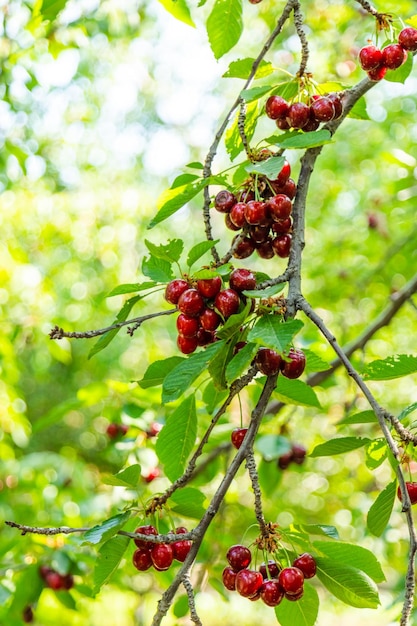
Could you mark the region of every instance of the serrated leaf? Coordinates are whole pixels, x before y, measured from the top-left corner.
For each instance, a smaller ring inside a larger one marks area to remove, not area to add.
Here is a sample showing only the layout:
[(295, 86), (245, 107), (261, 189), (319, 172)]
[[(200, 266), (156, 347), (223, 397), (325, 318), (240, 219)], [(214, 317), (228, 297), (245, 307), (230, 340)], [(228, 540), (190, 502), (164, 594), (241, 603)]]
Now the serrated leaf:
[(367, 410), (355, 414), (350, 416), (347, 416), (338, 422), (338, 425), (348, 425), (355, 424), (372, 423), (376, 423), (377, 419), (373, 411)]
[(221, 339), (228, 339), (240, 331), (241, 326), (245, 323), (251, 308), (251, 303), (247, 302), (244, 308), (241, 312), (235, 314), (229, 317), (221, 328), (216, 333), (217, 337)]
[(165, 378), (163, 382), (162, 399), (163, 403), (171, 402), (179, 398), (207, 368), (209, 362), (223, 346), (225, 342), (219, 341), (208, 346), (202, 351), (193, 354), (171, 370)]
[(275, 613), (279, 623), (282, 626), (314, 626), (317, 619), (319, 607), (319, 600), (317, 592), (313, 586), (307, 583), (304, 587), (304, 593), (301, 599), (294, 602), (284, 601), (275, 608)]
[(370, 118), (367, 112), (367, 104), (365, 98), (361, 97), (355, 104), (348, 114), (348, 117), (361, 120), (369, 120)]
[(182, 22), (190, 26), (195, 27), (195, 24), (191, 17), (190, 12), (185, 0), (158, 0), (170, 14), (177, 19)]
[[(88, 355), (88, 359), (92, 358), (96, 354), (108, 346), (118, 333), (121, 328), (116, 328), (112, 330), (101, 336), (99, 340), (93, 346)], [(114, 324), (121, 322), (126, 321), (133, 307), (143, 296), (138, 295), (131, 298), (126, 301), (117, 316), (113, 323)]]
[(189, 252), (187, 259), (187, 264), (189, 269), (207, 252), (215, 246), (220, 240), (218, 239), (213, 241), (204, 241), (197, 244), (192, 247)]
[(97, 594), (103, 585), (109, 580), (111, 576), (117, 568), (130, 542), (130, 537), (118, 536), (112, 538), (108, 541), (100, 548), (94, 571), (94, 584), (93, 593)]
[(325, 129), (308, 132), (294, 132), (279, 140), (276, 145), (284, 149), (306, 149), (331, 143), (331, 132)]
[(331, 368), (330, 364), (314, 352), (312, 350), (303, 348), (304, 353), (306, 358), (306, 372), (317, 372), (326, 371)]
[(41, 10), (43, 18), (51, 21), (55, 20), (58, 15), (65, 7), (67, 0), (43, 0)]
[(153, 281), (147, 281), (143, 283), (123, 284), (119, 285), (110, 292), (107, 297), (111, 297), (119, 295), (147, 290), (154, 287), (158, 284)]
[(389, 522), (394, 504), (395, 498), (396, 497), (397, 483), (395, 479), (394, 481), (388, 484), (383, 491), (381, 491), (376, 499), (369, 509), (367, 517), (367, 525), (369, 532), (375, 536), (380, 537), (386, 528)]
[(367, 438), (353, 437), (340, 437), (328, 441), (322, 444), (317, 445), (310, 454), (309, 457), (331, 456), (346, 453), (360, 448), (369, 444), (371, 440)]
[(279, 435), (264, 435), (255, 439), (255, 449), (261, 454), (266, 462), (276, 460), (281, 456), (289, 452), (292, 448), (291, 444), (287, 438)]
[(362, 571), (370, 577), (375, 583), (379, 583), (385, 581), (385, 576), (382, 570), (381, 566), (373, 552), (361, 546), (345, 542), (335, 541), (314, 541), (313, 546), (320, 554), (344, 565), (351, 566)]
[[(239, 59), (230, 63), (228, 70), (223, 75), (223, 77), (230, 78), (238, 78), (247, 79), (252, 69), (253, 64), (256, 60), (253, 58), (245, 58), (243, 59)], [(262, 60), (257, 69), (254, 77), (255, 79), (265, 77), (273, 72), (273, 67), (271, 63), (264, 60)]]
[(170, 240), (168, 244), (162, 245), (157, 245), (145, 239), (145, 243), (151, 255), (156, 258), (164, 260), (171, 264), (179, 261), (181, 255), (184, 247), (184, 242), (180, 239)]
[(378, 439), (371, 442), (367, 448), (366, 453), (366, 465), (369, 469), (373, 471), (382, 464), (388, 455), (388, 449), (387, 444), (385, 439)]
[(224, 344), (223, 349), (219, 351), (209, 363), (208, 370), (213, 380), (215, 387), (221, 390), (227, 388), (226, 375), (226, 369), (233, 356), (234, 346), (237, 341), (232, 338)]
[(261, 98), (268, 93), (274, 88), (268, 85), (263, 86), (255, 87), (248, 89), (242, 90), (240, 95), (244, 99), (246, 103), (254, 102)]
[(229, 385), (248, 370), (259, 348), (258, 344), (252, 343), (247, 343), (230, 361), (227, 365), (226, 370), (226, 380)]
[(249, 332), (248, 337), (248, 341), (254, 341), (261, 345), (274, 349), (280, 353), (287, 351), (295, 336), (301, 329), (304, 325), (301, 320), (291, 320), (284, 323), (279, 316), (271, 315), (263, 315), (257, 322)]
[(220, 58), (226, 53), (234, 47), (239, 40), (243, 30), (242, 8), (242, 4), (241, 0), (216, 0), (212, 10), (206, 22), (208, 36), (210, 45), (216, 59)]
[(271, 157), (263, 161), (248, 164), (245, 169), (248, 173), (252, 173), (259, 174), (267, 176), (271, 180), (275, 180), (278, 176), (285, 162), (285, 159), (282, 155), (277, 157)]
[(289, 379), (283, 376), (278, 376), (277, 385), (275, 389), (275, 393), (278, 394), (279, 398), (286, 403), (319, 408), (322, 406), (314, 390), (304, 382), (298, 379)]
[(163, 464), (165, 473), (169, 480), (174, 481), (183, 473), (189, 455), (195, 443), (197, 431), (197, 416), (196, 411), (195, 396), (191, 395), (186, 398), (174, 411), (167, 419), (166, 423), (160, 432), (156, 443), (155, 450), (160, 462)]
[(284, 283), (281, 284), (273, 285), (264, 289), (259, 289), (243, 291), (243, 295), (253, 298), (268, 298), (273, 296), (279, 293), (284, 289), (285, 285)]
[(390, 356), (382, 360), (376, 360), (368, 364), (362, 373), (365, 380), (391, 380), (412, 374), (417, 372), (417, 356), (401, 354)]
[[(244, 150), (244, 146), (239, 131), (238, 123), (239, 119), (239, 111), (237, 111), (233, 122), (226, 132), (225, 137), (225, 143), (226, 149), (232, 161)], [(252, 139), (258, 118), (258, 103), (256, 101), (248, 104), (246, 108), (245, 127), (245, 132), (249, 142)]]
[(140, 387), (144, 389), (156, 386), (162, 385), (165, 378), (169, 373), (173, 369), (186, 359), (178, 356), (174, 356), (166, 359), (156, 361), (149, 365), (142, 379), (138, 383)]
[(375, 584), (367, 575), (356, 568), (344, 565), (326, 557), (315, 557), (317, 566), (317, 576), (322, 583), (333, 595), (346, 604), (358, 608), (377, 608), (380, 603), (377, 589)]
[(171, 263), (167, 260), (155, 257), (151, 255), (150, 257), (145, 257), (143, 258), (141, 270), (144, 276), (146, 276), (157, 282), (166, 283), (172, 280), (174, 277)]
[(141, 478), (141, 467), (139, 464), (135, 464), (121, 471), (114, 475), (104, 475), (102, 478), (102, 483), (115, 486), (121, 486), (135, 488), (137, 487)]
[(186, 488), (175, 491), (170, 498), (170, 502), (175, 503), (175, 506), (171, 506), (171, 510), (179, 515), (196, 519), (201, 519), (205, 512), (205, 509), (203, 505), (206, 499), (206, 495), (195, 488)]
[(202, 190), (210, 181), (209, 177), (206, 179), (199, 179), (198, 181), (174, 188), (169, 189), (162, 193), (157, 202), (158, 212), (151, 221), (148, 226), (148, 230), (152, 228), (163, 221), (168, 218), (184, 206)]
[(412, 71), (413, 65), (413, 55), (410, 53), (408, 53), (406, 61), (399, 68), (395, 70), (388, 70), (384, 77), (384, 79), (391, 82), (404, 83)]
[(127, 522), (130, 516), (130, 511), (129, 511), (116, 515), (95, 526), (86, 532), (83, 536), (83, 543), (96, 544), (107, 541), (117, 533)]

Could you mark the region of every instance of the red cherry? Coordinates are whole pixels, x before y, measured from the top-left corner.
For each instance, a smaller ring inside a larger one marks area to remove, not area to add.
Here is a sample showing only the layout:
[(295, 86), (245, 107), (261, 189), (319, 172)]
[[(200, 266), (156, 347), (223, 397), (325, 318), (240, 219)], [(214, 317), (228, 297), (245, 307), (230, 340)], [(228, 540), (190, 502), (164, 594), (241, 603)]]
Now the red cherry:
[(308, 123), (310, 116), (310, 107), (304, 103), (300, 102), (297, 102), (290, 105), (288, 113), (286, 119), (291, 128), (301, 129)]
[[(157, 530), (154, 526), (150, 525), (145, 525), (137, 528), (134, 532), (139, 534), (150, 535), (156, 535), (158, 534)], [(141, 539), (134, 539), (135, 545), (140, 549), (146, 549), (150, 550), (154, 544), (145, 540)]]
[(39, 568), (39, 573), (42, 578), (45, 579), (48, 574), (54, 571), (53, 569), (48, 566), (43, 564)]
[(261, 373), (265, 374), (266, 376), (270, 376), (275, 374), (279, 372), (282, 364), (282, 359), (279, 353), (274, 350), (267, 348), (260, 348), (255, 358), (256, 364)]
[(239, 571), (247, 568), (251, 561), (251, 552), (247, 547), (237, 544), (230, 547), (226, 555), (227, 560), (234, 571), (238, 572)]
[(73, 575), (68, 573), (63, 576), (62, 577), (62, 583), (63, 589), (68, 590), (70, 590), (74, 585), (74, 580)]
[(270, 225), (255, 225), (249, 227), (249, 235), (252, 240), (255, 244), (262, 243), (268, 240), (270, 229)]
[(246, 290), (251, 290), (255, 289), (256, 285), (256, 279), (254, 273), (250, 270), (243, 268), (236, 268), (231, 274), (229, 280), (230, 287), (234, 290), (239, 293)]
[(290, 451), (281, 455), (278, 459), (277, 464), (280, 469), (283, 470), (287, 469), (291, 463), (294, 459), (293, 452), (291, 449)]
[(305, 132), (312, 132), (318, 129), (320, 125), (320, 121), (316, 118), (313, 111), (310, 106), (310, 114), (309, 119), (305, 126), (301, 129)]
[(288, 117), (284, 118), (280, 118), (276, 120), (276, 124), (279, 129), (282, 130), (289, 130), (291, 127), (288, 120)]
[(64, 581), (62, 575), (55, 571), (50, 571), (50, 572), (46, 574), (45, 579), (46, 585), (50, 588), (54, 590), (60, 590), (64, 588)]
[(220, 316), (213, 309), (207, 308), (200, 314), (199, 321), (201, 326), (204, 330), (212, 332), (216, 330), (222, 321)]
[(387, 72), (387, 67), (383, 66), (381, 66), (367, 72), (368, 76), (369, 79), (376, 82), (382, 80), (385, 76)]
[[(175, 559), (180, 562), (184, 562), (192, 546), (192, 540), (180, 540), (172, 544), (173, 554)], [(187, 532), (187, 530), (181, 528), (181, 532)], [(177, 534), (178, 534), (178, 529), (176, 530)]]
[(173, 559), (173, 550), (170, 544), (159, 543), (161, 544), (155, 544), (151, 550), (151, 556), (152, 562), (155, 568), (159, 571), (164, 571), (168, 570), (172, 563)]
[(288, 161), (286, 160), (285, 159), (284, 164), (279, 173), (277, 177), (273, 182), (272, 180), (272, 184), (278, 186), (276, 187), (281, 187), (287, 183), (291, 174), (291, 167)]
[(241, 596), (249, 598), (255, 595), (261, 586), (263, 582), (262, 575), (258, 571), (246, 569), (242, 569), (237, 573), (235, 582), (236, 590)]
[(151, 553), (149, 549), (137, 549), (133, 554), (132, 561), (135, 568), (140, 571), (145, 571), (151, 568), (153, 564), (151, 557)]
[[(277, 578), (279, 574), (279, 569), (277, 563), (273, 560), (268, 560), (267, 564), (263, 563), (260, 565), (259, 570), (262, 575), (264, 579), (268, 579)], [(269, 575), (268, 577), (268, 573), (269, 571)]]
[(398, 42), (405, 50), (412, 51), (417, 51), (417, 29), (410, 27), (405, 27), (399, 34), (398, 38)]
[(300, 444), (293, 444), (292, 449), (293, 460), (296, 464), (300, 465), (304, 462), (306, 455), (307, 452), (305, 447)]
[(290, 601), (294, 602), (297, 601), (303, 597), (304, 593), (304, 588), (302, 588), (297, 594), (293, 594), (285, 593), (285, 598)]
[(233, 446), (238, 450), (241, 446), (247, 431), (247, 428), (236, 428), (232, 431), (231, 436), (231, 442)]
[(382, 65), (386, 67), (391, 70), (394, 70), (398, 68), (404, 63), (407, 58), (407, 53), (404, 49), (400, 44), (391, 44), (382, 49)]
[(258, 244), (257, 244), (256, 248), (257, 254), (258, 254), (260, 258), (266, 259), (270, 259), (274, 257), (275, 255), (274, 250), (272, 246), (272, 240), (268, 240), (268, 241)]
[(150, 483), (151, 482), (160, 476), (160, 471), (157, 467), (151, 470), (150, 470), (148, 474), (144, 476), (144, 479), (146, 483)]
[(198, 319), (194, 317), (190, 317), (182, 313), (177, 317), (176, 326), (178, 331), (181, 336), (188, 338), (195, 337), (200, 327), (200, 323)]
[(239, 308), (240, 300), (239, 294), (233, 289), (225, 289), (218, 293), (215, 299), (215, 306), (224, 318), (226, 319), (237, 312)]
[(382, 61), (382, 53), (380, 49), (373, 45), (367, 45), (362, 48), (359, 52), (359, 61), (361, 66), (363, 70), (368, 71), (374, 70), (380, 66)]
[(166, 287), (165, 294), (165, 298), (169, 303), (177, 305), (179, 299), (183, 292), (189, 289), (189, 285), (186, 280), (180, 279), (175, 279), (169, 283)]
[(227, 190), (222, 190), (216, 195), (214, 203), (216, 210), (222, 213), (229, 213), (233, 206), (237, 201), (233, 193)]
[(243, 259), (248, 257), (254, 252), (255, 248), (255, 243), (252, 239), (248, 237), (244, 237), (239, 243), (236, 247), (233, 253), (233, 257), (239, 259)]
[(198, 332), (196, 336), (187, 338), (182, 335), (178, 335), (177, 340), (177, 345), (180, 351), (184, 354), (190, 354), (194, 352), (197, 348), (199, 344), (198, 341)]
[(267, 100), (265, 105), (265, 109), (266, 113), (269, 118), (274, 120), (282, 118), (285, 118), (288, 113), (289, 105), (287, 101), (283, 98), (277, 95), (271, 95)]
[(284, 597), (284, 591), (277, 580), (265, 580), (260, 589), (260, 596), (263, 602), (268, 606), (274, 607), (280, 604)]
[(214, 298), (220, 290), (222, 285), (222, 281), (220, 276), (216, 276), (209, 279), (199, 279), (197, 282), (197, 289), (200, 294), (204, 297), (210, 299)]
[(120, 433), (119, 428), (119, 424), (111, 422), (107, 427), (106, 432), (109, 438), (114, 439), (118, 437)]
[(289, 361), (283, 361), (281, 368), (282, 374), (286, 377), (292, 379), (298, 378), (303, 372), (305, 368), (306, 360), (305, 355), (302, 351), (297, 349), (291, 348), (288, 354)]
[(181, 312), (190, 317), (198, 317), (205, 307), (205, 303), (203, 298), (197, 290), (193, 288), (190, 288), (182, 293), (178, 301), (178, 307)]
[(278, 577), (278, 581), (281, 586), (286, 594), (294, 595), (299, 593), (303, 588), (304, 580), (304, 576), (301, 570), (296, 567), (288, 567), (281, 570), (281, 571)]
[(292, 238), (290, 234), (279, 236), (272, 240), (272, 244), (275, 254), (281, 258), (286, 258), (289, 256), (290, 252)]
[(257, 201), (250, 201), (246, 204), (245, 213), (245, 218), (247, 223), (251, 225), (265, 224), (268, 220), (268, 213), (267, 206), (265, 202)]
[(229, 566), (225, 568), (224, 569), (222, 573), (222, 578), (223, 584), (225, 588), (231, 591), (234, 591), (236, 587), (235, 588), (236, 577), (237, 573)]
[(284, 194), (277, 194), (268, 200), (267, 204), (271, 216), (274, 221), (285, 220), (290, 216), (292, 208), (292, 204), (290, 198)]
[(292, 178), (289, 178), (284, 185), (276, 185), (274, 181), (270, 181), (270, 184), (274, 190), (275, 194), (283, 194), (290, 198), (291, 201), (295, 197), (297, 188), (295, 182)]
[(327, 97), (333, 104), (335, 111), (334, 120), (338, 119), (342, 116), (343, 112), (343, 104), (341, 98), (337, 93), (333, 92), (329, 94), (328, 93)]
[(297, 568), (301, 570), (303, 574), (305, 579), (309, 579), (315, 576), (317, 568), (315, 560), (311, 554), (307, 553), (304, 553), (298, 557), (294, 560), (292, 565)]
[(208, 331), (203, 328), (200, 328), (197, 334), (197, 342), (198, 346), (205, 346), (211, 343), (215, 340), (215, 334), (212, 332)]
[(246, 223), (245, 213), (246, 205), (244, 202), (237, 202), (233, 207), (229, 215), (231, 222), (238, 228), (242, 228)]
[(282, 235), (290, 233), (292, 229), (292, 219), (293, 218), (289, 217), (286, 219), (277, 221), (272, 224), (272, 229), (274, 233), (278, 235)]
[(320, 122), (324, 122), (331, 121), (335, 115), (335, 111), (334, 106), (332, 102), (329, 98), (325, 97), (321, 97), (313, 102), (311, 105), (311, 110), (316, 120)]
[[(406, 482), (405, 485), (412, 505), (417, 503), (417, 482)], [(402, 501), (402, 495), (400, 486), (398, 486), (397, 493), (399, 500)]]
[(146, 432), (147, 437), (149, 438), (157, 436), (161, 430), (163, 426), (161, 423), (157, 422), (152, 422)]
[(241, 227), (236, 226), (232, 221), (230, 217), (230, 214), (226, 214), (225, 217), (225, 226), (230, 230), (235, 232), (239, 231)]

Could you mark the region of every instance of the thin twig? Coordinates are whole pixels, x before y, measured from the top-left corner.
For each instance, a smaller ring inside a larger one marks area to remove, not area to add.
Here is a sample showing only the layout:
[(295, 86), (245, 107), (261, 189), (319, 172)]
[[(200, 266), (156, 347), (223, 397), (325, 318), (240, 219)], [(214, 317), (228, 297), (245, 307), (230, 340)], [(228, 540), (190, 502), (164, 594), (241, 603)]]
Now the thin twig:
[(255, 501), (255, 515), (258, 522), (262, 537), (269, 537), (269, 532), (267, 529), (262, 506), (262, 497), (256, 463), (252, 448), (249, 447), (246, 458), (246, 466), (251, 480)]
[(22, 535), (31, 534), (37, 534), (49, 536), (61, 534), (84, 533), (91, 529), (86, 527), (77, 528), (73, 528), (64, 526), (58, 527), (34, 527), (17, 523), (13, 521), (5, 521), (5, 524), (13, 528), (20, 530)]
[(203, 625), (197, 613), (195, 603), (194, 591), (188, 574), (185, 574), (182, 580), (182, 583), (186, 591), (188, 599), (188, 603), (190, 610), (190, 617), (192, 622), (198, 626), (203, 626)]
[(299, 1), (294, 6), (294, 23), (296, 30), (298, 36), (301, 44), (301, 60), (299, 69), (298, 74), (299, 77), (302, 77), (306, 71), (308, 62), (309, 54), (309, 48), (307, 38), (304, 30), (303, 17), (300, 8)]

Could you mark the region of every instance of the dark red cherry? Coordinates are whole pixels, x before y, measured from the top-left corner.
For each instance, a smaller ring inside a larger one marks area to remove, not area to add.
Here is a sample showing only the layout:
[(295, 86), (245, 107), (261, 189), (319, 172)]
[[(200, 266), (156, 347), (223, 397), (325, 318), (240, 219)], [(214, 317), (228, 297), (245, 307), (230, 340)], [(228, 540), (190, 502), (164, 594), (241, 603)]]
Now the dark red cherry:
[(246, 204), (245, 213), (245, 218), (247, 223), (251, 225), (265, 224), (268, 220), (268, 213), (267, 206), (265, 202), (257, 201), (250, 201)]
[(385, 77), (388, 68), (385, 66), (381, 66), (367, 72), (369, 79), (376, 82), (381, 80)]
[(288, 113), (289, 105), (287, 101), (283, 98), (277, 95), (271, 95), (267, 100), (265, 105), (265, 109), (267, 116), (271, 119), (276, 120), (281, 118), (285, 118)]
[(178, 307), (181, 312), (190, 317), (198, 317), (205, 307), (205, 303), (204, 299), (197, 289), (190, 288), (182, 293), (178, 301)]
[(226, 555), (227, 560), (234, 571), (238, 572), (239, 571), (247, 568), (251, 561), (251, 552), (247, 547), (237, 544), (230, 547)]
[(195, 337), (200, 327), (200, 323), (198, 319), (194, 317), (190, 317), (182, 313), (181, 312), (176, 321), (176, 326), (179, 333), (180, 334), (187, 338)]
[(214, 203), (216, 210), (222, 213), (229, 213), (233, 206), (237, 201), (237, 200), (233, 193), (227, 190), (222, 190), (216, 195)]
[(290, 234), (285, 234), (287, 235), (277, 236), (272, 242), (272, 246), (274, 250), (275, 254), (281, 258), (286, 258), (289, 256), (290, 252), (292, 238)]
[(292, 594), (290, 595), (298, 594), (303, 588), (304, 580), (304, 576), (301, 570), (296, 567), (285, 567), (280, 573), (278, 577), (278, 581), (281, 586), (286, 594)]
[(380, 49), (373, 45), (367, 45), (362, 48), (359, 52), (359, 61), (362, 69), (368, 72), (377, 68), (381, 66), (382, 60), (382, 53)]
[(303, 597), (304, 593), (304, 586), (298, 593), (294, 594), (285, 593), (285, 598), (290, 601), (294, 602), (299, 600)]
[(278, 581), (279, 580), (265, 580), (262, 585), (260, 589), (260, 596), (262, 600), (267, 606), (274, 607), (280, 604), (284, 597), (284, 591)]
[(261, 373), (265, 374), (266, 376), (270, 376), (275, 374), (279, 372), (282, 364), (282, 359), (279, 353), (274, 350), (267, 348), (260, 348), (255, 358), (256, 364)]
[(304, 553), (298, 557), (294, 560), (292, 565), (297, 568), (301, 570), (303, 574), (305, 579), (313, 578), (316, 574), (317, 567), (316, 562), (312, 555), (308, 553)]
[(261, 586), (263, 582), (262, 575), (258, 571), (246, 569), (242, 569), (237, 573), (235, 582), (236, 590), (241, 596), (249, 598), (255, 595)]
[(391, 70), (394, 70), (398, 68), (404, 63), (407, 58), (407, 53), (404, 49), (400, 44), (391, 44), (382, 49), (382, 65), (386, 67)]
[(119, 425), (116, 423), (112, 422), (107, 426), (106, 433), (107, 434), (109, 438), (114, 439), (118, 437), (120, 433), (119, 432)]
[(279, 173), (276, 179), (272, 181), (272, 184), (278, 187), (281, 187), (287, 183), (291, 174), (291, 167), (288, 161), (286, 160), (285, 159), (284, 164)]
[(272, 224), (272, 229), (275, 234), (280, 235), (288, 234), (292, 229), (292, 219), (293, 218), (289, 217), (286, 219), (277, 221)]
[(166, 571), (171, 566), (173, 559), (173, 551), (170, 544), (159, 543), (161, 544), (155, 544), (151, 550), (151, 556), (152, 562), (155, 568), (159, 571)]
[(150, 483), (154, 480), (160, 476), (160, 471), (158, 467), (154, 467), (156, 468), (151, 469), (147, 474), (143, 476), (144, 480), (146, 483)]
[(276, 120), (276, 124), (279, 129), (282, 130), (289, 130), (291, 127), (288, 121), (288, 117), (284, 118), (280, 118)]
[(290, 216), (292, 208), (292, 204), (290, 198), (284, 194), (277, 194), (269, 199), (267, 205), (271, 216), (274, 221), (278, 221), (286, 219)]
[(300, 102), (297, 102), (290, 105), (288, 113), (286, 119), (291, 128), (301, 129), (308, 123), (310, 116), (310, 107), (304, 103)]
[(256, 245), (256, 251), (260, 258), (266, 259), (270, 259), (274, 257), (275, 255), (274, 250), (272, 246), (272, 239), (271, 241), (270, 239), (265, 242)]
[[(267, 564), (263, 563), (260, 565), (259, 570), (262, 575), (264, 579), (273, 578), (277, 578), (279, 574), (279, 568), (277, 564), (274, 560), (268, 560)], [(268, 577), (268, 573), (269, 571), (269, 575)]]
[(336, 120), (340, 118), (342, 116), (343, 112), (343, 105), (341, 97), (337, 93), (333, 92), (329, 94), (328, 93), (327, 97), (333, 104), (335, 112), (334, 118), (332, 119)]
[[(172, 546), (174, 558), (180, 562), (184, 562), (192, 546), (192, 540), (180, 540), (173, 543)], [(188, 531), (186, 527), (178, 527), (175, 532), (179, 534), (187, 533)]]
[(151, 553), (149, 549), (145, 548), (146, 549), (137, 549), (133, 554), (132, 561), (135, 568), (140, 571), (145, 571), (151, 568), (153, 564), (151, 557)]
[(232, 431), (231, 436), (231, 442), (233, 446), (238, 450), (241, 446), (246, 434), (247, 430), (247, 428), (236, 428)]
[(293, 444), (292, 447), (293, 460), (296, 464), (300, 465), (304, 462), (307, 452), (305, 447), (300, 444)]
[(197, 334), (197, 342), (198, 346), (205, 346), (213, 342), (215, 339), (214, 333), (206, 330), (204, 328), (200, 328)]
[(237, 202), (233, 207), (229, 215), (231, 222), (238, 228), (242, 228), (246, 223), (245, 211), (246, 209), (246, 203), (242, 202)]
[(235, 584), (237, 572), (236, 572), (229, 566), (225, 568), (224, 569), (222, 573), (222, 578), (223, 584), (225, 588), (231, 591), (235, 591)]
[(165, 292), (165, 298), (169, 303), (177, 305), (179, 299), (183, 292), (190, 288), (188, 282), (182, 279), (176, 279), (167, 284)]
[(335, 111), (334, 106), (332, 102), (329, 98), (325, 97), (321, 97), (313, 102), (311, 105), (311, 110), (316, 120), (320, 122), (324, 122), (331, 121), (335, 115)]
[(254, 273), (250, 270), (243, 268), (236, 268), (231, 274), (229, 280), (230, 287), (239, 293), (243, 291), (251, 290), (255, 289), (256, 285), (256, 279)]
[(276, 194), (283, 194), (290, 198), (291, 201), (295, 197), (296, 193), (296, 186), (295, 181), (290, 177), (285, 184), (279, 186), (274, 184), (274, 180), (270, 183), (274, 190)]
[(53, 570), (46, 574), (45, 578), (45, 582), (48, 587), (54, 590), (60, 590), (64, 588), (64, 584), (63, 577), (57, 572)]
[(283, 470), (287, 469), (293, 460), (294, 460), (293, 451), (291, 450), (281, 455), (278, 459), (277, 464), (280, 469)]
[(417, 51), (417, 29), (410, 27), (405, 27), (399, 34), (398, 38), (398, 42), (405, 50), (410, 51)]
[(209, 279), (199, 279), (197, 282), (197, 289), (200, 294), (207, 299), (211, 299), (215, 297), (220, 290), (222, 285), (222, 281), (220, 276), (216, 276)]
[[(405, 483), (409, 498), (412, 505), (417, 503), (417, 482), (407, 482)], [(400, 486), (398, 486), (397, 493), (399, 500), (402, 501), (402, 495)]]
[(298, 378), (303, 372), (305, 368), (306, 360), (305, 355), (302, 350), (292, 348), (289, 350), (288, 357), (289, 361), (282, 361), (281, 371), (284, 376), (288, 378), (293, 379)]
[(226, 319), (237, 312), (239, 308), (240, 302), (240, 298), (238, 293), (233, 289), (224, 289), (218, 293), (215, 299), (215, 306), (222, 316)]
[(240, 227), (237, 227), (232, 221), (230, 217), (230, 214), (226, 214), (225, 217), (225, 226), (230, 230), (236, 232), (240, 230)]
[[(150, 535), (157, 535), (158, 533), (155, 527), (151, 525), (145, 525), (137, 528), (134, 532), (139, 534)], [(140, 539), (134, 539), (135, 545), (140, 549), (149, 549), (156, 544)]]
[(201, 329), (199, 329), (196, 336), (192, 337), (185, 337), (182, 335), (178, 335), (177, 340), (177, 346), (183, 354), (190, 354), (194, 352), (197, 348), (199, 344), (197, 336)]
[(237, 245), (233, 253), (233, 257), (239, 259), (243, 259), (248, 257), (254, 252), (255, 248), (255, 242), (249, 237), (244, 237)]
[(255, 225), (249, 227), (248, 233), (250, 237), (255, 244), (263, 243), (268, 240), (270, 229), (270, 225)]
[(210, 308), (206, 308), (201, 314), (199, 318), (199, 323), (200, 321), (201, 326), (204, 330), (212, 332), (217, 329), (221, 322), (221, 317), (214, 310)]

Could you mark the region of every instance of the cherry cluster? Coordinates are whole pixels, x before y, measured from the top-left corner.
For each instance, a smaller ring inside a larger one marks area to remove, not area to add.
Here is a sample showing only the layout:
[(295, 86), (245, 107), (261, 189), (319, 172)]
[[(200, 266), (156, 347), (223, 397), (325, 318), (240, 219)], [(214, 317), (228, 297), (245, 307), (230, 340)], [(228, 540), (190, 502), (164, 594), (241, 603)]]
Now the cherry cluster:
[(223, 570), (222, 578), (225, 588), (231, 591), (236, 591), (242, 596), (254, 601), (261, 599), (266, 605), (274, 607), (280, 604), (284, 598), (290, 601), (297, 601), (304, 595), (304, 580), (316, 576), (316, 560), (308, 553), (304, 553), (294, 560), (291, 567), (283, 567), (274, 560), (268, 560), (268, 563), (262, 563), (258, 570), (249, 568), (252, 558), (251, 552), (247, 547), (238, 544), (230, 547), (226, 556), (229, 565)]
[(117, 439), (121, 437), (125, 436), (128, 430), (128, 426), (127, 425), (114, 422), (112, 422), (107, 426), (106, 433), (110, 439)]
[(40, 576), (45, 582), (46, 586), (56, 591), (61, 590), (70, 590), (74, 585), (74, 580), (72, 574), (67, 574), (63, 575), (58, 572), (52, 568), (46, 565), (41, 565), (39, 569)]
[(388, 69), (393, 70), (397, 69), (406, 61), (408, 51), (417, 51), (417, 29), (410, 27), (405, 27), (399, 34), (398, 39), (398, 43), (392, 43), (381, 49), (373, 45), (364, 46), (359, 52), (359, 61), (362, 69), (366, 71), (370, 79), (374, 81), (378, 81), (383, 79)]
[(178, 334), (177, 343), (178, 347), (182, 353), (189, 354), (195, 351), (198, 346), (204, 346), (216, 340), (216, 329), (232, 315), (238, 312), (241, 302), (244, 303), (246, 299), (242, 292), (246, 290), (253, 290), (256, 285), (256, 277), (252, 271), (242, 268), (233, 270), (229, 278), (229, 288), (223, 288), (222, 280), (219, 275), (209, 279), (200, 279), (193, 281), (182, 279), (175, 279), (168, 284), (165, 291), (165, 299), (172, 304), (176, 305), (180, 313), (176, 322)]
[(290, 450), (286, 453), (282, 455), (278, 458), (277, 463), (278, 467), (283, 470), (287, 469), (291, 463), (294, 463), (301, 466), (304, 462), (307, 453), (306, 449), (303, 445), (299, 444), (293, 443)]
[(308, 97), (308, 102), (297, 101), (290, 103), (282, 97), (278, 95), (272, 95), (266, 100), (265, 110), (268, 117), (276, 121), (276, 125), (280, 130), (301, 129), (306, 132), (317, 130), (321, 122), (327, 122), (341, 118), (343, 111), (343, 105), (339, 93), (333, 92), (323, 96), (317, 94)]
[[(133, 555), (132, 560), (134, 567), (140, 571), (145, 571), (153, 567), (158, 571), (165, 571), (169, 569), (174, 559), (180, 562), (184, 562), (193, 543), (189, 540), (179, 540), (170, 544), (149, 542), (141, 539), (134, 539), (134, 542), (137, 547)], [(151, 525), (145, 525), (137, 528), (134, 532), (146, 535), (158, 535), (157, 529)], [(183, 527), (178, 527), (174, 532), (178, 534), (188, 533), (187, 528)]]
[[(259, 256), (264, 259), (271, 259), (276, 255), (282, 258), (288, 257), (290, 252), (292, 225), (292, 201), (296, 193), (296, 185), (294, 180), (290, 178), (291, 170), (290, 165), (286, 160), (276, 179), (272, 180), (264, 176), (251, 177), (243, 186), (234, 193), (225, 189), (219, 192), (215, 197), (214, 204), (215, 209), (221, 213), (225, 214), (225, 224), (230, 230), (235, 231), (243, 230), (243, 235), (235, 246), (233, 256), (239, 259), (247, 258), (256, 251)], [(270, 152), (266, 150), (265, 157), (272, 156)]]

